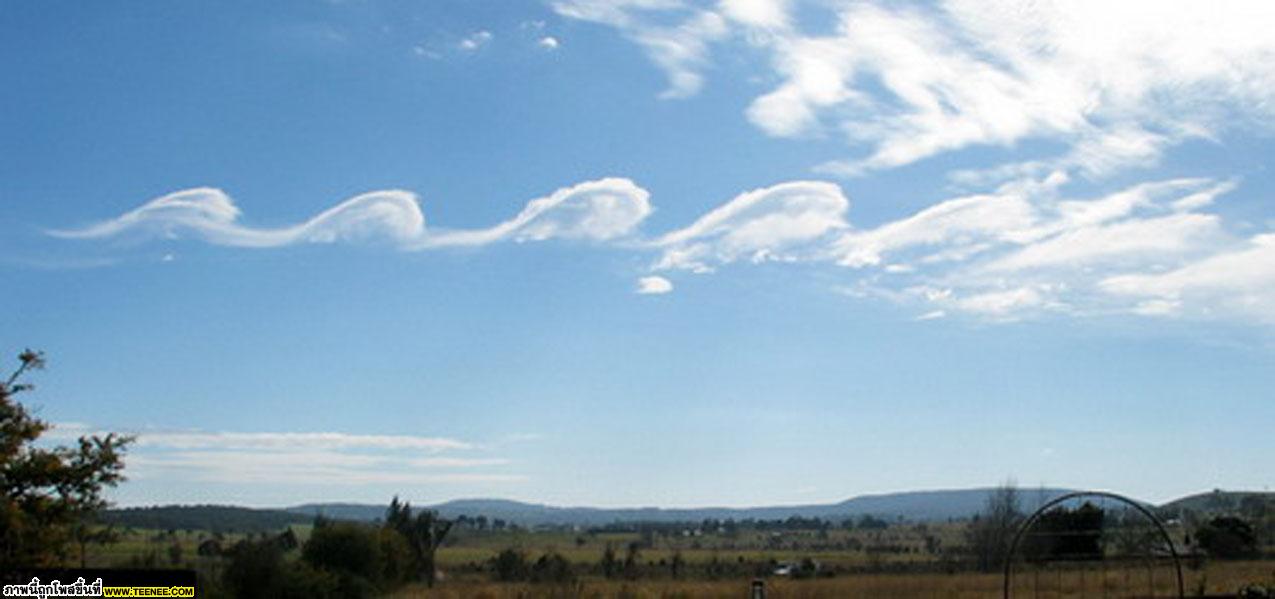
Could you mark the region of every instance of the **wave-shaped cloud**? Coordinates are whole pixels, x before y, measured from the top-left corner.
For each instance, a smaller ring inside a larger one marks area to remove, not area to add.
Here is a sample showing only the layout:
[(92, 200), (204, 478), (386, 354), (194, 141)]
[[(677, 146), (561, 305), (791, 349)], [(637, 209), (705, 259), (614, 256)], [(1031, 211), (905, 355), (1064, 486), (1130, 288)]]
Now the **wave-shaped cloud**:
[(78, 228), (49, 231), (52, 235), (65, 238), (99, 239), (133, 235), (175, 238), (190, 235), (218, 245), (264, 248), (304, 243), (328, 243), (338, 241), (383, 240), (407, 249), (484, 245), (506, 240), (531, 241), (554, 239), (609, 241), (629, 235), (651, 212), (648, 193), (628, 179), (605, 178), (557, 190), (548, 196), (531, 200), (519, 214), (509, 220), (484, 229), (428, 229), (417, 195), (403, 190), (374, 191), (350, 198), (299, 224), (275, 228), (246, 226), (240, 222), (241, 211), (229, 195), (220, 189), (205, 187), (183, 190), (163, 196), (117, 217)]
[(838, 185), (821, 181), (791, 181), (744, 192), (711, 209), (686, 226), (644, 239), (637, 229), (653, 210), (649, 192), (628, 179), (610, 178), (584, 182), (532, 200), (514, 217), (483, 229), (427, 228), (416, 195), (401, 190), (377, 191), (353, 197), (304, 222), (281, 228), (248, 227), (240, 222), (240, 210), (224, 192), (206, 187), (169, 194), (113, 219), (53, 234), (64, 237), (101, 239), (127, 235), (192, 236), (223, 245), (257, 248), (345, 240), (383, 240), (407, 251), (556, 239), (611, 243), (629, 251), (656, 255), (645, 272), (638, 275), (636, 293), (650, 296), (674, 291), (673, 272), (709, 273), (731, 264), (773, 262), (839, 265), (854, 282), (841, 290), (919, 306), (928, 315), (963, 313), (1002, 319), (1044, 312), (1078, 314), (1122, 312), (1150, 315), (1233, 315), (1275, 322), (1275, 286), (1269, 283), (1270, 235), (1236, 238), (1219, 215), (1206, 212), (1218, 196), (1236, 189), (1236, 182), (1197, 178), (1154, 181), (1089, 198), (1064, 197), (1069, 178), (1062, 170), (1041, 178), (1024, 177), (987, 192), (945, 199), (910, 215), (870, 228), (855, 227), (847, 217), (851, 203)]
[(656, 239), (652, 245), (663, 250), (656, 269), (680, 269), (701, 272), (711, 271), (715, 265), (726, 264), (745, 259), (753, 262), (776, 261), (793, 261), (811, 257), (820, 240), (826, 238), (829, 233), (849, 226), (845, 218), (850, 203), (838, 185), (815, 181), (794, 181), (743, 193), (701, 217), (687, 227), (670, 232)]
[(486, 229), (435, 231), (420, 237), (412, 247), (419, 248), (455, 246), (477, 246), (508, 239), (516, 241), (539, 241), (553, 239), (608, 241), (629, 235), (652, 211), (648, 192), (629, 179), (607, 178), (560, 189), (550, 195), (530, 201), (520, 213), (511, 219)]
[(160, 197), (118, 217), (79, 228), (49, 231), (52, 235), (67, 238), (96, 239), (135, 234), (175, 238), (189, 233), (215, 244), (242, 247), (276, 247), (302, 242), (322, 242), (382, 236), (402, 243), (419, 237), (424, 229), (424, 218), (414, 194), (399, 190), (374, 191), (351, 198), (300, 224), (279, 228), (253, 228), (238, 223), (241, 212), (229, 195), (220, 189), (201, 187), (176, 192)]

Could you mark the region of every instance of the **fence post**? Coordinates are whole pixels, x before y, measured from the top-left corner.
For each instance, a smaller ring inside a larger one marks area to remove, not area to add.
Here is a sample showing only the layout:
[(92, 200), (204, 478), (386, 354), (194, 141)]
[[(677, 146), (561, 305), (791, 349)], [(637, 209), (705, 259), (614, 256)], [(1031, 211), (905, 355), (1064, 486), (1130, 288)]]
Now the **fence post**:
[(765, 581), (763, 579), (757, 578), (752, 581), (751, 588), (750, 599), (766, 599)]

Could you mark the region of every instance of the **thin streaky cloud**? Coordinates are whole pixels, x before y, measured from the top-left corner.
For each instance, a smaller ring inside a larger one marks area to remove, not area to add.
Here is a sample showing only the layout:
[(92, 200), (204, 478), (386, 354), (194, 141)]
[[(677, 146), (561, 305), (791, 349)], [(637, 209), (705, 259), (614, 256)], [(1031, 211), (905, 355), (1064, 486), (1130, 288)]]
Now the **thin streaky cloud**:
[[(133, 432), (139, 446), (156, 446), (191, 449), (197, 448), (216, 449), (327, 449), (336, 450), (355, 449), (444, 451), (474, 449), (474, 444), (450, 438), (407, 435), (381, 435), (334, 432), (251, 432), (176, 430), (143, 430)], [(106, 433), (83, 423), (58, 423), (48, 434), (50, 438), (61, 439), (75, 438), (82, 435)]]
[[(202, 482), (255, 481), (298, 484), (418, 484), (464, 482), (505, 483), (526, 480), (527, 476), (506, 471), (513, 463), (507, 458), (488, 455), (476, 444), (449, 438), (408, 435), (385, 435), (332, 432), (258, 432), (144, 430), (134, 433), (135, 439), (127, 460), (131, 477), (142, 479), (152, 477)], [(47, 435), (50, 441), (65, 442), (88, 434), (106, 434), (87, 423), (56, 423)]]

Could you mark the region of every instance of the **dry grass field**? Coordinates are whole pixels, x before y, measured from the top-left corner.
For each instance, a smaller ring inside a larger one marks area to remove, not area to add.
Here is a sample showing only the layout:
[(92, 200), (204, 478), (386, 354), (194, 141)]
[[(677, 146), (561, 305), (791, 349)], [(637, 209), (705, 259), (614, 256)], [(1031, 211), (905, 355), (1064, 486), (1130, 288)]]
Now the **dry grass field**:
[[(648, 581), (628, 582), (585, 580), (572, 586), (550, 586), (526, 584), (500, 584), (481, 581), (453, 580), (444, 582), (434, 589), (411, 585), (392, 596), (397, 598), (464, 599), (748, 599), (749, 579), (713, 581)], [(954, 573), (956, 574), (866, 574), (839, 576), (831, 579), (803, 580), (771, 579), (767, 581), (767, 599), (994, 599), (1002, 596), (1002, 577), (997, 574)], [(1199, 570), (1183, 569), (1188, 596), (1233, 594), (1245, 585), (1256, 583), (1275, 585), (1275, 561), (1217, 562), (1206, 563)], [(1146, 587), (1138, 581), (1126, 588), (1119, 576), (1110, 575), (1105, 593), (1096, 590), (1091, 578), (1084, 593), (1071, 577), (1061, 590), (1048, 587), (1022, 595), (1036, 599), (1143, 596)], [(1157, 584), (1159, 597), (1170, 597), (1169, 589)]]
[[(821, 577), (800, 580), (777, 576), (766, 577), (767, 599), (908, 598), (1001, 598), (1003, 576), (942, 566), (942, 556), (924, 551), (926, 536), (936, 547), (960, 543), (964, 523), (942, 523), (921, 527), (903, 524), (884, 531), (835, 531), (822, 535), (804, 532), (692, 537), (674, 535), (657, 537), (652, 546), (640, 550), (640, 574), (636, 580), (603, 578), (597, 564), (609, 546), (623, 558), (625, 546), (642, 538), (636, 533), (583, 534), (566, 531), (518, 531), (495, 534), (460, 534), (438, 553), (438, 566), (444, 577), (433, 590), (417, 584), (400, 589), (391, 596), (448, 599), (607, 599), (747, 598), (753, 576), (777, 563), (795, 563), (809, 556), (820, 563)], [(1038, 599), (1176, 596), (1172, 570), (1162, 565), (1152, 570), (1088, 569), (1031, 571), (1018, 578), (1015, 597)], [(212, 536), (202, 531), (160, 531), (135, 529), (125, 532), (117, 544), (89, 548), (88, 566), (188, 567), (215, 572), (224, 565), (224, 558), (197, 556), (196, 546)], [(1184, 560), (1182, 569), (1187, 596), (1232, 596), (1247, 584), (1275, 585), (1275, 561), (1197, 561)], [(530, 561), (547, 554), (561, 555), (570, 563), (578, 581), (569, 584), (493, 582), (490, 561), (498, 552), (516, 546)], [(681, 576), (674, 580), (669, 565), (676, 557), (685, 563)], [(311, 526), (296, 526), (292, 529), (302, 543), (310, 536)], [(910, 550), (875, 553), (865, 550), (873, 544)], [(226, 547), (247, 537), (239, 533), (221, 536)], [(286, 559), (299, 559), (299, 551), (292, 551)], [(1150, 575), (1155, 593), (1148, 593)]]

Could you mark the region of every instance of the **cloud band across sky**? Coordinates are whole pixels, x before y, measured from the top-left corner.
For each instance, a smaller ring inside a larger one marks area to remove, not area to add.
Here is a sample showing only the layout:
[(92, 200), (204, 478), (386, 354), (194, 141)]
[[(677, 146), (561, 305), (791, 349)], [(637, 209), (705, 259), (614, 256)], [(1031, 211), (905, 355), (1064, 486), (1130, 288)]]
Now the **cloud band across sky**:
[(190, 235), (218, 245), (265, 248), (304, 243), (328, 243), (337, 241), (384, 240), (406, 249), (422, 249), (455, 246), (479, 246), (506, 240), (539, 241), (556, 238), (607, 241), (627, 236), (651, 211), (647, 192), (626, 179), (611, 178), (585, 182), (533, 200), (515, 217), (485, 229), (437, 230), (427, 228), (418, 196), (411, 192), (399, 190), (372, 191), (350, 198), (299, 224), (273, 228), (247, 226), (240, 222), (241, 211), (228, 194), (218, 188), (204, 187), (177, 191), (153, 200), (118, 217), (77, 228), (50, 230), (52, 236), (77, 239), (101, 239), (131, 235), (172, 238)]
[[(526, 480), (526, 476), (510, 470), (512, 460), (491, 455), (489, 448), (456, 439), (410, 435), (378, 435), (329, 432), (221, 432), (194, 430), (146, 430), (135, 433), (136, 440), (128, 455), (129, 477), (141, 480), (152, 478), (190, 483), (233, 483), (250, 482), (303, 485), (342, 485), (357, 486), (383, 484), (406, 485), (452, 483), (508, 484)], [(106, 434), (89, 426), (76, 423), (60, 423), (48, 435), (49, 439), (66, 442), (88, 434)]]
[(407, 251), (479, 246), (508, 241), (574, 240), (600, 243), (651, 256), (647, 272), (639, 274), (638, 294), (659, 295), (673, 291), (672, 273), (706, 274), (735, 263), (823, 264), (841, 266), (848, 283), (838, 289), (852, 295), (872, 295), (915, 306), (928, 317), (962, 312), (999, 320), (1049, 313), (1079, 315), (1126, 313), (1154, 316), (1226, 316), (1275, 323), (1275, 285), (1272, 281), (1269, 233), (1238, 237), (1217, 214), (1207, 212), (1217, 198), (1236, 189), (1236, 182), (1198, 178), (1155, 181), (1080, 200), (1063, 194), (1071, 178), (1058, 169), (1043, 178), (1022, 177), (987, 192), (943, 199), (911, 215), (869, 228), (854, 227), (849, 217), (851, 203), (837, 184), (818, 181), (792, 181), (741, 193), (679, 229), (645, 237), (638, 228), (652, 211), (649, 192), (626, 178), (604, 178), (567, 187), (531, 201), (514, 217), (483, 229), (428, 228), (416, 195), (402, 190), (374, 191), (351, 198), (302, 223), (278, 228), (253, 228), (240, 223), (240, 208), (220, 189), (200, 188), (172, 193), (110, 220), (51, 233), (64, 238), (101, 239), (135, 235), (169, 238), (190, 235), (218, 245), (261, 248), (295, 244), (380, 240)]

